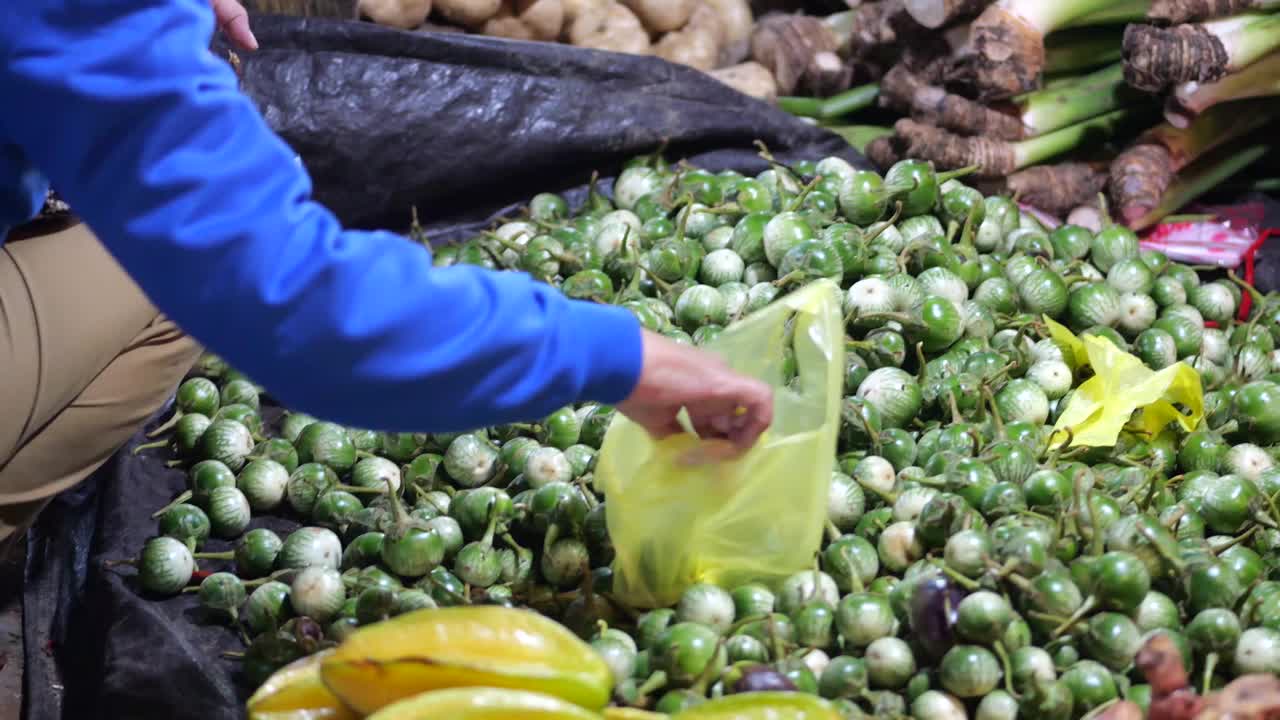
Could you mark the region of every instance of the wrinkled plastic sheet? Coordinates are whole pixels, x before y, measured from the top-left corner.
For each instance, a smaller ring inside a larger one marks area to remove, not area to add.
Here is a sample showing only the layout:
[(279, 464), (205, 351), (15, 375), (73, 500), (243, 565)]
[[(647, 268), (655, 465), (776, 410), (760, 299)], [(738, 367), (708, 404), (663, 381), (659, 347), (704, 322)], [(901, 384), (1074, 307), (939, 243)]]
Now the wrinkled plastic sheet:
[[(580, 202), (593, 170), (604, 176), (603, 190), (625, 160), (665, 145), (669, 158), (686, 157), (702, 167), (757, 172), (767, 167), (752, 145), (759, 138), (783, 162), (839, 154), (862, 168), (867, 164), (836, 137), (736, 92), (700, 73), (652, 59), (468, 36), (401, 33), (367, 24), (312, 19), (257, 18), (253, 24), (263, 50), (241, 56), (244, 87), (276, 131), (298, 152), (315, 182), (315, 196), (353, 227), (405, 229), (415, 205), (434, 243), (461, 239), (543, 190), (561, 191)], [(226, 625), (203, 614), (193, 594), (159, 600), (138, 595), (132, 568), (106, 564), (135, 556), (156, 526), (150, 514), (186, 488), (184, 472), (166, 467), (163, 454), (128, 452), (144, 438), (141, 433), (89, 481), (53, 500), (31, 533), (25, 591), (26, 719), (31, 720), (241, 719), (248, 690), (238, 676), (238, 662), (222, 653), (244, 649)], [(253, 526), (289, 532), (296, 524), (278, 518), (254, 518)], [(212, 540), (205, 550), (230, 550), (230, 543)]]

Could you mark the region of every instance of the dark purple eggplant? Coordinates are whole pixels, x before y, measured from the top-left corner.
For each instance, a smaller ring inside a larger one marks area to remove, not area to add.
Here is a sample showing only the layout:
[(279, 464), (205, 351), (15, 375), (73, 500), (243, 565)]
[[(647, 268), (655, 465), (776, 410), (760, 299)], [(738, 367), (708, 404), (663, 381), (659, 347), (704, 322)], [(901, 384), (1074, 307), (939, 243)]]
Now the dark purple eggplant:
[(766, 665), (757, 665), (743, 670), (741, 676), (734, 684), (733, 689), (735, 693), (782, 691), (797, 691), (795, 684), (780, 672)]
[(915, 640), (920, 649), (930, 661), (937, 661), (956, 644), (955, 626), (957, 619), (957, 607), (966, 594), (964, 590), (943, 575), (935, 575), (917, 583), (911, 598), (909, 622)]

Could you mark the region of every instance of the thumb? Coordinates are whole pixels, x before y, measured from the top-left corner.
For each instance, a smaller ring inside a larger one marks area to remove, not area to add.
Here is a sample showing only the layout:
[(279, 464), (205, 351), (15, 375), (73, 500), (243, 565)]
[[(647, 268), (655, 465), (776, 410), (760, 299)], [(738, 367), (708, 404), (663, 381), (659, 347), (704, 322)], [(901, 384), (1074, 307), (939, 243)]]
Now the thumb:
[(251, 51), (258, 49), (259, 45), (250, 27), (248, 13), (237, 0), (213, 0), (213, 6), (218, 26), (234, 44), (245, 50)]

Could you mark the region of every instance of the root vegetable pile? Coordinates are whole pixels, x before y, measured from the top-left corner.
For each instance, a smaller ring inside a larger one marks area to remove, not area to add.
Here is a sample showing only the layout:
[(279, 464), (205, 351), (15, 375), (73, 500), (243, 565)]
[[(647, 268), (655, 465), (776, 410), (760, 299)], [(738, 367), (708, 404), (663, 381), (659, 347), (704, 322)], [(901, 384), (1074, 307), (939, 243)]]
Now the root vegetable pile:
[[(850, 115), (870, 105), (869, 96), (878, 94), (878, 105), (903, 116), (885, 136), (858, 146), (882, 169), (908, 156), (926, 159), (947, 170), (975, 165), (978, 175), (993, 180), (989, 187), (1015, 193), (1020, 200), (1061, 219), (1076, 209), (1098, 208), (1098, 190), (1106, 190), (1119, 218), (1134, 229), (1147, 228), (1250, 164), (1274, 144), (1264, 129), (1280, 106), (1264, 101), (1280, 94), (1280, 3), (1269, 0), (1135, 0), (1126, 2), (1010, 0), (971, 2), (956, 0), (878, 0), (821, 20), (857, 76), (872, 83), (825, 99), (788, 97), (789, 84), (779, 83), (779, 105), (845, 135)], [(790, 67), (808, 68), (819, 59), (820, 49), (791, 58)], [(795, 92), (828, 95), (801, 81)], [(788, 16), (787, 22), (812, 24), (816, 19)]]
[[(177, 412), (155, 444), (188, 472), (189, 490), (156, 513), (158, 531), (135, 559), (137, 591), (158, 598), (188, 592), (244, 639), (243, 677), (259, 690), (249, 707), (254, 714), (327, 708), (325, 717), (489, 717), (476, 708), (503, 708), (509, 717), (662, 717), (1079, 718), (1122, 701), (1154, 710), (1184, 684), (1226, 698), (1252, 673), (1280, 673), (1280, 296), (1265, 297), (1232, 277), (1213, 281), (1140, 246), (1124, 226), (1044, 228), (1006, 197), (984, 194), (919, 160), (900, 160), (882, 176), (834, 158), (770, 168), (752, 178), (643, 157), (625, 167), (608, 197), (594, 190), (574, 213), (558, 194), (538, 194), (522, 214), (457, 246), (436, 248), (434, 261), (527, 272), (575, 298), (624, 306), (645, 326), (683, 343), (702, 344), (750, 312), (820, 277), (837, 281), (844, 292), (846, 343), (843, 411), (821, 548), (812, 567), (774, 586), (691, 584), (673, 608), (634, 608), (613, 592), (607, 502), (591, 483), (597, 449), (616, 411), (594, 404), (563, 408), (536, 422), (450, 433), (373, 432), (288, 412), (278, 424), (262, 422), (258, 386), (213, 356), (205, 357), (177, 392)], [(1185, 362), (1204, 389), (1202, 419), (1193, 427), (1143, 425), (1135, 413), (1110, 447), (1081, 446), (1057, 422), (1095, 371), (1047, 321), (1124, 350), (1153, 371)], [(1157, 684), (1137, 653), (1149, 642), (1178, 648), (1183, 682)], [(274, 533), (259, 522), (267, 514), (298, 523), (292, 532)]]

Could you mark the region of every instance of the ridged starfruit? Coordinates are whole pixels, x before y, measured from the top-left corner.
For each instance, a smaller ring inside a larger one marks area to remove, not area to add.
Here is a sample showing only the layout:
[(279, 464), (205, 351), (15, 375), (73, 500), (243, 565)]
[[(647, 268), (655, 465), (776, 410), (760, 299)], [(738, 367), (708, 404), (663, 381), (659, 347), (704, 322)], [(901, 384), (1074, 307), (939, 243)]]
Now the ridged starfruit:
[(321, 675), (326, 686), (351, 708), (367, 716), (392, 703), (429, 691), (460, 687), (489, 687), (531, 691), (553, 696), (595, 712), (607, 705), (613, 682), (610, 671), (597, 653), (565, 627), (537, 613), (498, 606), (462, 606), (419, 610), (356, 631), (321, 662)]

